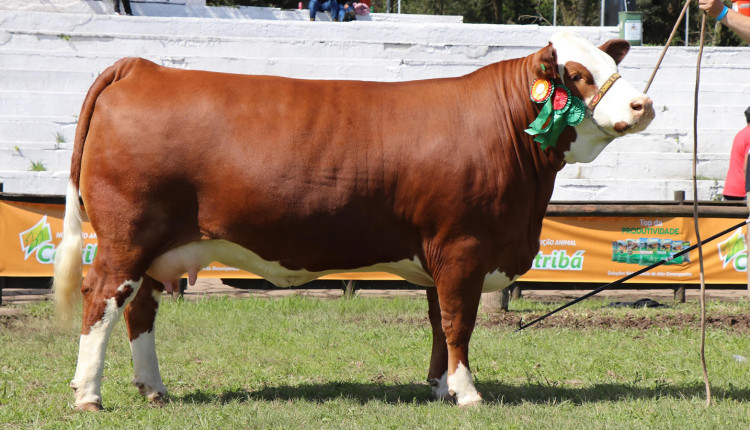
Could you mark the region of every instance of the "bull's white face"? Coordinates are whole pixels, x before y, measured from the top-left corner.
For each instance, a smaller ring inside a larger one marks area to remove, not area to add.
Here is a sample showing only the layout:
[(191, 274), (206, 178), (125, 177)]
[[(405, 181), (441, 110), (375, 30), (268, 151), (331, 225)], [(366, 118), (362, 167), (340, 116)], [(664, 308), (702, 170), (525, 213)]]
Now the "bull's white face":
[[(587, 118), (576, 127), (577, 137), (565, 155), (566, 163), (591, 162), (614, 138), (644, 130), (655, 116), (651, 99), (622, 78), (613, 83), (592, 111), (587, 109)], [(560, 75), (572, 94), (581, 98), (588, 106), (598, 94), (601, 87), (614, 74), (618, 72), (617, 65), (629, 50), (629, 44), (624, 41), (610, 41), (598, 48), (576, 33), (568, 32), (560, 32), (552, 36), (551, 41), (557, 53), (557, 61)]]

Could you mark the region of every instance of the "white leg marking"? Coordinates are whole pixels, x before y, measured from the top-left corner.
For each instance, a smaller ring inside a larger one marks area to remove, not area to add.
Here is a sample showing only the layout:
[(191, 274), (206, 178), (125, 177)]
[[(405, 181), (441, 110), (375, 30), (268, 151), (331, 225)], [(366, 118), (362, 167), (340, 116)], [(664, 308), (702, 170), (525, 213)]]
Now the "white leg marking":
[[(152, 331), (142, 333), (130, 343), (134, 369), (134, 378), (132, 382), (138, 389), (140, 394), (153, 401), (166, 395), (167, 391), (161, 379), (155, 345), (155, 327)], [(151, 295), (158, 305), (160, 303), (161, 295), (159, 291), (154, 290)]]
[(115, 297), (106, 300), (106, 305), (102, 319), (93, 325), (87, 335), (80, 335), (79, 352), (75, 376), (70, 385), (75, 391), (75, 406), (81, 406), (88, 403), (101, 404), (102, 400), (101, 393), (101, 381), (103, 372), (105, 353), (109, 337), (115, 324), (122, 314), (126, 305), (133, 299), (143, 280), (137, 281), (127, 281), (117, 289), (120, 290), (124, 285), (129, 284), (133, 290), (122, 307), (118, 307)]
[(134, 371), (134, 376), (133, 383), (138, 389), (140, 394), (151, 400), (157, 399), (166, 395), (167, 391), (161, 379), (155, 347), (155, 335), (153, 330), (149, 332), (145, 332), (140, 335), (130, 343), (133, 361)]
[(452, 396), (449, 391), (447, 381), (447, 370), (440, 379), (430, 379), (429, 382), (432, 388), (433, 397), (437, 400), (446, 400), (452, 398)]
[(473, 382), (471, 373), (468, 368), (459, 362), (455, 373), (447, 377), (447, 383), (450, 393), (455, 395), (458, 405), (462, 406), (481, 403), (482, 399), (480, 395), (476, 390)]

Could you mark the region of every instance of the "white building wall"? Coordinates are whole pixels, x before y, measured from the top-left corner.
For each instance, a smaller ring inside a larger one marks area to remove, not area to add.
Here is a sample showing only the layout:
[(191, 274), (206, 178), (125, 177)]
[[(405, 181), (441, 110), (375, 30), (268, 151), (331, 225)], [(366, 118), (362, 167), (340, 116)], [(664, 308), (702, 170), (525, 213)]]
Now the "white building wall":
[[(354, 23), (308, 22), (306, 12), (255, 8), (207, 8), (198, 0), (181, 0), (155, 3), (149, 0), (133, 2), (135, 17), (111, 15), (111, 1), (39, 0), (3, 0), (0, 4), (0, 176), (5, 192), (63, 194), (67, 179), (74, 132), (80, 105), (96, 74), (123, 56), (140, 56), (168, 66), (239, 73), (266, 74), (305, 78), (393, 81), (462, 75), (492, 62), (523, 56), (542, 47), (557, 27), (460, 24), (461, 18), (386, 14), (375, 14)], [(655, 102), (657, 118), (646, 132), (616, 140), (592, 163), (566, 166), (559, 176), (552, 200), (671, 200), (675, 191), (683, 190), (692, 196), (693, 96), (697, 48), (671, 47), (649, 92)], [(750, 48), (705, 48), (703, 59), (698, 128), (699, 199), (715, 199), (722, 187), (733, 135), (745, 124), (743, 112), (750, 104)], [(621, 74), (638, 88), (645, 87), (662, 47), (634, 47), (621, 65)], [(573, 29), (597, 44), (618, 35), (615, 27), (581, 27)], [(30, 172), (32, 163), (42, 163), (46, 171)]]

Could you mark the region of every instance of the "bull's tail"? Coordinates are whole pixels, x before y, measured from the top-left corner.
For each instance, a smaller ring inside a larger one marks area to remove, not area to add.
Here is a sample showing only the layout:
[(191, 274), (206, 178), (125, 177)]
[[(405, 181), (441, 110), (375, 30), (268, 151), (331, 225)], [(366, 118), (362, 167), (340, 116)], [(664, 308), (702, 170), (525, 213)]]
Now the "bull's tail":
[(72, 319), (73, 310), (79, 302), (81, 297), (80, 288), (83, 277), (82, 244), (82, 216), (79, 203), (78, 188), (71, 178), (68, 185), (66, 197), (66, 204), (63, 227), (63, 239), (56, 251), (54, 267), (54, 276), (53, 287), (56, 311), (58, 321), (69, 326)]
[(82, 245), (82, 213), (79, 201), (81, 163), (85, 141), (87, 136), (96, 101), (102, 91), (114, 82), (122, 77), (134, 59), (125, 59), (119, 61), (105, 70), (93, 83), (86, 96), (82, 107), (77, 126), (71, 163), (70, 177), (66, 195), (66, 202), (63, 226), (63, 239), (56, 251), (54, 270), (53, 288), (57, 318), (60, 323), (67, 324), (71, 323), (73, 310), (80, 303), (83, 274)]

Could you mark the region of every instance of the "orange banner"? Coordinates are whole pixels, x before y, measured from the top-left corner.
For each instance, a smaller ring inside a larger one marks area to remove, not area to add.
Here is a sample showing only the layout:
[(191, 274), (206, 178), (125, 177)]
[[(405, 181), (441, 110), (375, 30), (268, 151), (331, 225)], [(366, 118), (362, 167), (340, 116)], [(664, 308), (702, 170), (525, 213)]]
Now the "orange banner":
[[(608, 283), (628, 275), (697, 243), (693, 219), (682, 217), (630, 217), (591, 217), (571, 218), (557, 217), (545, 219), (540, 240), (540, 251), (535, 259), (531, 270), (521, 278), (525, 281), (560, 282), (585, 282)], [(745, 227), (703, 246), (705, 278), (707, 283), (722, 284), (747, 284), (747, 247), (745, 241)], [(628, 282), (643, 283), (699, 283), (698, 249), (696, 249), (636, 277)], [(736, 218), (706, 218), (698, 220), (702, 239), (740, 223)]]
[[(520, 279), (526, 281), (555, 282), (584, 282), (607, 283), (632, 273), (696, 243), (696, 238), (692, 218), (676, 217), (581, 217), (577, 218), (551, 217), (545, 219), (540, 240), (540, 250), (533, 263), (532, 269)], [(55, 250), (62, 238), (63, 205), (24, 202), (0, 201), (0, 241), (3, 250), (0, 259), (0, 276), (51, 277)], [(719, 284), (747, 284), (747, 248), (744, 227), (703, 247), (706, 283)], [(637, 283), (699, 283), (697, 249), (630, 280)], [(200, 278), (258, 278), (251, 273), (217, 263), (212, 263), (198, 274)], [(84, 216), (83, 234), (84, 246), (82, 257), (85, 272), (95, 257), (97, 249), (96, 235)], [(701, 236), (705, 238), (738, 223), (736, 218), (705, 218), (700, 220)], [(323, 279), (400, 280), (397, 276), (385, 273), (346, 273), (327, 276)]]

